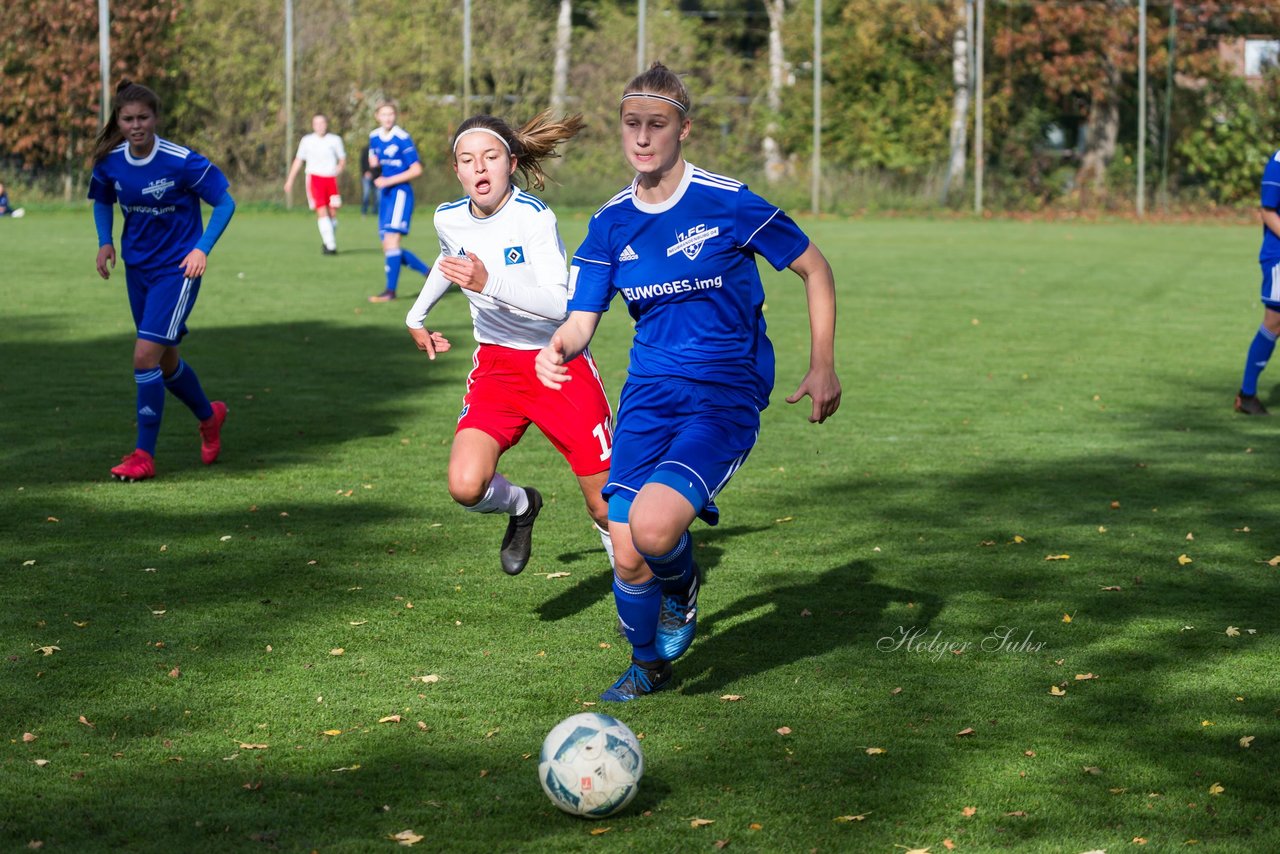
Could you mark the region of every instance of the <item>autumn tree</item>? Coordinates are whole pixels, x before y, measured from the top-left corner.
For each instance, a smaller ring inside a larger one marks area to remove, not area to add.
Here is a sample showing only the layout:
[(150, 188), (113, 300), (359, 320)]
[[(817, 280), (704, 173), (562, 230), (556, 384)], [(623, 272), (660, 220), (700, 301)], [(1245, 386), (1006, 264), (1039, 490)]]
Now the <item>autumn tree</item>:
[[(101, 88), (97, 4), (74, 0), (30, 0), (30, 2), (4, 2), (4, 19), (0, 27), (0, 54), (3, 58), (3, 84), (0, 88), (0, 150), (30, 170), (62, 173), (68, 194), (75, 176), (83, 173), (100, 121)], [(171, 63), (179, 48), (171, 31), (181, 6), (180, 0), (157, 0), (144, 4), (116, 4), (111, 19), (111, 87), (125, 75), (156, 90), (163, 97), (173, 91), (168, 80)]]

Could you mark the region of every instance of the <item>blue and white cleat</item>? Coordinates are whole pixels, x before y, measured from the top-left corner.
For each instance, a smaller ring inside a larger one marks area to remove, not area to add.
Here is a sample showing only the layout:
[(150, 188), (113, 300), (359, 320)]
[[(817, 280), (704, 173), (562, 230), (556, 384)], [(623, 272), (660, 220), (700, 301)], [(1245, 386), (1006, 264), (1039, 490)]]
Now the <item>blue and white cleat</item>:
[(618, 680), (600, 696), (603, 701), (624, 702), (662, 690), (668, 686), (672, 678), (672, 669), (669, 661), (653, 662), (640, 662), (633, 658), (631, 664)]
[(662, 596), (657, 630), (656, 643), (659, 653), (668, 661), (676, 660), (689, 649), (696, 631), (697, 601), (701, 583), (701, 569), (695, 562), (689, 587), (681, 594), (666, 594)]

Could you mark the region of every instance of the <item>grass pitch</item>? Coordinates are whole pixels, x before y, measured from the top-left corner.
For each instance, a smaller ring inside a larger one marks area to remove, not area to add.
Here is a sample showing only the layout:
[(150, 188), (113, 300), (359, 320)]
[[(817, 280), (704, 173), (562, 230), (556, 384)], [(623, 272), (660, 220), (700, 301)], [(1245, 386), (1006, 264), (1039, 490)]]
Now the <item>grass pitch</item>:
[[(822, 427), (782, 401), (804, 374), (808, 342), (803, 291), (794, 275), (766, 270), (769, 327), (778, 352), (778, 384), (756, 451), (721, 499), (722, 525), (694, 527), (699, 560), (708, 571), (698, 641), (678, 665), (675, 691), (607, 710), (642, 734), (648, 774), (625, 813), (595, 824), (562, 816), (541, 793), (534, 772), (541, 738), (557, 721), (588, 706), (625, 666), (626, 645), (616, 636), (607, 565), (566, 465), (535, 430), (504, 460), (504, 473), (548, 496), (525, 574), (507, 579), (497, 565), (502, 520), (465, 514), (449, 500), (443, 475), (472, 345), (464, 299), (449, 296), (434, 317), (456, 349), (429, 363), (402, 329), (407, 303), (367, 305), (383, 284), (373, 220), (346, 215), (337, 258), (322, 258), (310, 217), (241, 211), (212, 256), (183, 355), (231, 412), (218, 465), (201, 467), (194, 419), (171, 397), (151, 483), (111, 483), (106, 470), (132, 446), (131, 331), (121, 269), (105, 284), (95, 274), (90, 214), (43, 212), (0, 224), (0, 561), (4, 574), (0, 628), (0, 845), (7, 849), (392, 851), (394, 834), (413, 829), (427, 851), (703, 851), (727, 841), (731, 851), (1026, 851), (1153, 850), (1262, 851), (1280, 848), (1276, 663), (1277, 424), (1230, 412), (1246, 346), (1256, 324), (1256, 228), (1218, 226), (928, 221), (804, 221), (838, 273), (843, 409)], [(616, 304), (592, 348), (615, 401), (625, 373), (629, 318)], [(560, 217), (571, 249), (585, 232), (585, 215)], [(427, 217), (406, 246), (433, 256)], [(1270, 372), (1262, 396), (1280, 404)]]

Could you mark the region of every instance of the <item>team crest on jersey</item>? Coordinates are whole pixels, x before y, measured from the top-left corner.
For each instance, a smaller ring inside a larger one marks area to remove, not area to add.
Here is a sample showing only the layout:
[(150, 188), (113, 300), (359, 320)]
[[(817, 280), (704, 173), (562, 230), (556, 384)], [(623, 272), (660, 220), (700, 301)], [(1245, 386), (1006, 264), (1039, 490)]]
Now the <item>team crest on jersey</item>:
[(640, 257), (628, 243), (618, 257), (618, 262), (638, 261)]
[(704, 224), (699, 224), (683, 232), (677, 232), (677, 242), (667, 248), (667, 258), (681, 251), (691, 261), (696, 259), (706, 241), (717, 236), (719, 232), (718, 226), (709, 228)]
[(174, 181), (162, 178), (152, 182), (142, 189), (141, 193), (152, 197), (158, 201), (165, 195), (166, 191), (175, 187), (176, 185)]
[(400, 149), (398, 145), (393, 143), (386, 146), (383, 150), (382, 156), (386, 158), (394, 158)]
[(506, 265), (510, 266), (524, 263), (525, 259), (524, 251), (522, 246), (512, 246), (504, 249), (504, 256)]

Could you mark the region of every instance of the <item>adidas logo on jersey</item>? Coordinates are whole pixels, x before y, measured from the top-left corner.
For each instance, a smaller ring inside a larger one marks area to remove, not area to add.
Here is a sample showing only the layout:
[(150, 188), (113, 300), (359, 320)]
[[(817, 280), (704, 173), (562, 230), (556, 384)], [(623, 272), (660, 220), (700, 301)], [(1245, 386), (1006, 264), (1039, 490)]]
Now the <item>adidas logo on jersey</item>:
[(618, 262), (635, 261), (639, 261), (639, 256), (628, 243), (618, 257)]

